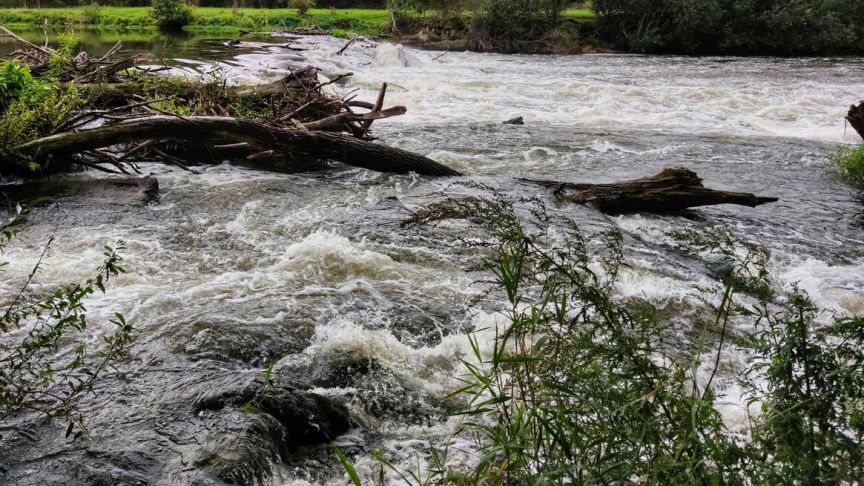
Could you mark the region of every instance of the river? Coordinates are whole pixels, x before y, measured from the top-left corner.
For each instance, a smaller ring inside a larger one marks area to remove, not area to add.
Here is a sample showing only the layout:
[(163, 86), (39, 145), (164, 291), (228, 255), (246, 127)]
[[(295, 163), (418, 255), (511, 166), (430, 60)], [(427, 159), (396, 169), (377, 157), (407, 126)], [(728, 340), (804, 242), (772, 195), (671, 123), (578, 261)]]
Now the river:
[[(374, 134), (386, 143), (426, 154), (471, 176), (460, 180), (381, 174), (339, 165), (321, 173), (276, 174), (223, 165), (207, 168), (199, 175), (157, 165), (144, 165), (161, 181), (159, 202), (144, 206), (121, 201), (68, 200), (34, 211), (28, 229), (2, 257), (11, 262), (0, 284), (0, 295), (15, 291), (36, 262), (51, 233), (56, 235), (35, 282), (37, 289), (86, 278), (100, 260), (102, 244), (124, 239), (128, 273), (110, 282), (107, 293), (88, 300), (93, 342), (110, 329), (107, 318), (121, 311), (138, 331), (127, 362), (80, 405), (92, 431), (80, 444), (62, 440), (63, 424), (41, 426), (42, 435), (10, 458), (7, 480), (24, 484), (61, 483), (64, 476), (136, 484), (211, 484), (201, 458), (241, 429), (242, 416), (190, 412), (183, 406), (193, 396), (234, 377), (262, 376), (267, 365), (316, 392), (345, 401), (359, 426), (336, 441), (367, 475), (376, 470), (369, 450), (380, 447), (393, 462), (409, 467), (426, 464), (423, 453), (430, 440), (448, 440), (457, 422), (444, 398), (463, 371), (457, 359), (470, 351), (463, 331), (481, 328), (481, 342), (488, 347), (503, 302), (501, 296), (483, 294), (482, 252), (464, 243), (477, 235), (462, 222), (444, 222), (426, 227), (401, 227), (411, 211), (450, 195), (504, 194), (513, 198), (538, 196), (513, 180), (520, 177), (603, 183), (651, 175), (668, 165), (692, 168), (712, 187), (780, 197), (780, 202), (753, 209), (721, 205), (675, 216), (639, 215), (607, 217), (587, 208), (549, 205), (590, 232), (615, 227), (624, 233), (628, 263), (617, 287), (623, 297), (642, 298), (668, 311), (685, 347), (703, 305), (720, 291), (720, 282), (673, 250), (667, 232), (678, 228), (723, 224), (771, 249), (770, 274), (779, 287), (801, 286), (823, 307), (841, 313), (864, 314), (864, 208), (858, 192), (848, 186), (825, 158), (838, 144), (855, 142), (856, 134), (843, 126), (845, 110), (864, 94), (864, 58), (709, 58), (617, 55), (535, 56), (422, 51), (383, 43), (359, 42), (337, 57), (342, 40), (316, 36), (293, 40), (306, 51), (293, 52), (251, 41), (238, 48), (224, 47), (218, 39), (189, 39), (182, 51), (161, 53), (181, 73), (215, 72), (234, 83), (279, 76), (310, 63), (328, 77), (350, 70), (355, 75), (333, 89), (373, 101), (381, 82), (388, 82), (387, 105), (406, 105), (408, 115), (375, 123)], [(348, 483), (328, 447), (297, 450), (275, 470), (275, 485)], [(746, 425), (746, 412), (731, 374), (727, 373), (719, 406), (731, 429)], [(307, 378), (335, 363), (376, 363), (336, 383)], [(731, 344), (723, 356), (730, 370), (740, 369), (748, 352)], [(524, 116), (525, 126), (501, 125), (514, 116)], [(457, 449), (471, 450), (470, 440), (456, 438)], [(472, 461), (469, 453), (460, 453), (453, 460)]]

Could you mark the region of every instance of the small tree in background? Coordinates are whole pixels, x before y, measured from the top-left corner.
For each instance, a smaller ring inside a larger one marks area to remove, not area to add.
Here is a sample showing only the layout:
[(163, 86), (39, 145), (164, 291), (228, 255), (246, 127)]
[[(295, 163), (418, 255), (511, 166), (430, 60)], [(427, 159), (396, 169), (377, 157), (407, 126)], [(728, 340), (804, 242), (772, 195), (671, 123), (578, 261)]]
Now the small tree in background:
[(309, 10), (315, 7), (316, 5), (314, 0), (290, 0), (289, 4), (291, 8), (297, 9), (299, 15), (304, 17), (308, 15)]
[(166, 31), (178, 31), (191, 22), (192, 18), (192, 11), (183, 0), (154, 0), (151, 14), (156, 21), (159, 28)]

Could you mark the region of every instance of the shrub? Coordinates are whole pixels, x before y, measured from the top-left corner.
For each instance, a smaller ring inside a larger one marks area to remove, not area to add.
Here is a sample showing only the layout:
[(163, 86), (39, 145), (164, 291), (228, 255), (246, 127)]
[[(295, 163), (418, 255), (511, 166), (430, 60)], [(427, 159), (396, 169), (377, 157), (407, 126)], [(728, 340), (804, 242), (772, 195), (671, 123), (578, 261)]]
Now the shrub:
[(349, 33), (345, 30), (340, 28), (336, 28), (331, 30), (331, 34), (332, 36), (337, 38), (346, 39), (350, 38), (350, 37)]
[(151, 15), (155, 20), (160, 29), (168, 31), (176, 31), (180, 30), (191, 22), (192, 18), (192, 11), (183, 0), (153, 0)]
[(81, 8), (81, 20), (83, 24), (88, 25), (98, 25), (101, 18), (102, 13), (102, 9), (99, 4), (94, 3)]
[(309, 10), (315, 7), (315, 0), (290, 0), (289, 3), (290, 8), (294, 8), (297, 9), (299, 15), (304, 16), (308, 15)]
[(864, 143), (856, 147), (844, 146), (838, 149), (832, 157), (833, 162), (840, 170), (843, 175), (849, 182), (858, 187), (864, 188)]
[(5, 61), (0, 66), (0, 113), (4, 112), (9, 103), (19, 98), (23, 92), (31, 92), (37, 84), (33, 78), (28, 67), (22, 67), (17, 62), (11, 61)]
[(864, 474), (864, 318), (835, 318), (833, 323), (823, 326), (815, 324), (819, 310), (806, 294), (796, 288), (789, 294), (781, 310), (773, 311), (763, 304), (754, 310), (757, 332), (755, 344), (758, 357), (748, 371), (756, 378), (745, 382), (752, 400), (761, 402), (763, 413), (755, 423), (749, 451), (754, 465), (751, 474), (754, 484), (852, 484)]
[[(83, 99), (73, 84), (64, 86), (58, 82), (37, 80), (31, 77), (28, 69), (8, 61), (0, 67), (0, 174), (18, 173), (38, 168), (32, 161), (29, 167), (15, 165), (20, 158), (3, 155), (4, 150), (49, 133), (66, 120), (71, 112), (83, 104)], [(52, 56), (52, 69), (59, 69), (55, 63)]]
[(552, 0), (545, 1), (499, 0), (485, 0), (473, 14), (472, 31), (472, 38), (481, 50), (517, 50), (520, 44), (536, 41), (542, 38), (557, 25), (559, 14), (563, 8), (560, 2)]

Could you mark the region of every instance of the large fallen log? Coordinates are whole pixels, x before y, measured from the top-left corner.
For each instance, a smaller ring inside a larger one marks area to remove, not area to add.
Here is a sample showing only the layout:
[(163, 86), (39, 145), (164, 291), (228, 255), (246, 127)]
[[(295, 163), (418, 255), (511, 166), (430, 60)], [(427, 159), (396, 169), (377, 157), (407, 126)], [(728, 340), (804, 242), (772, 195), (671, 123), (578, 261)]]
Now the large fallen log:
[[(16, 146), (13, 152), (43, 159), (49, 157), (59, 160), (78, 154), (118, 144), (130, 144), (152, 140), (200, 141), (205, 140), (227, 140), (250, 147), (268, 156), (278, 153), (287, 159), (307, 164), (309, 160), (332, 160), (375, 171), (398, 173), (415, 172), (422, 175), (441, 176), (461, 175), (458, 171), (418, 154), (336, 133), (301, 129), (297, 130), (278, 128), (251, 121), (224, 117), (200, 117), (153, 116), (128, 120), (92, 129), (64, 132)], [(579, 204), (589, 204), (606, 213), (614, 214), (640, 212), (672, 212), (694, 207), (722, 204), (735, 204), (753, 207), (778, 200), (772, 197), (760, 197), (747, 193), (721, 191), (705, 188), (700, 178), (689, 169), (669, 168), (652, 177), (608, 184), (581, 184), (531, 180), (526, 181), (547, 187), (561, 200)], [(247, 164), (255, 165), (256, 158), (248, 158)]]
[(858, 105), (851, 105), (847, 114), (846, 119), (861, 137), (864, 138), (864, 102), (862, 102)]
[(339, 161), (349, 165), (382, 172), (402, 173), (415, 172), (422, 175), (445, 176), (461, 175), (459, 172), (421, 155), (346, 135), (331, 132), (277, 128), (252, 121), (225, 117), (182, 117), (161, 115), (126, 120), (113, 124), (91, 129), (65, 132), (42, 138), (12, 148), (13, 153), (30, 155), (40, 159), (50, 157), (56, 160), (65, 160), (71, 155), (120, 144), (158, 140), (198, 141), (205, 140), (226, 140), (245, 143), (261, 152), (273, 150), (281, 153), (288, 159), (314, 159)]
[(525, 181), (542, 185), (548, 188), (561, 200), (579, 204), (588, 204), (607, 214), (622, 214), (640, 212), (668, 213), (695, 207), (723, 204), (733, 204), (753, 207), (777, 201), (776, 197), (759, 197), (749, 193), (721, 191), (705, 188), (702, 184), (702, 179), (694, 172), (685, 168), (666, 168), (657, 175), (634, 180), (604, 184), (584, 184), (531, 180)]

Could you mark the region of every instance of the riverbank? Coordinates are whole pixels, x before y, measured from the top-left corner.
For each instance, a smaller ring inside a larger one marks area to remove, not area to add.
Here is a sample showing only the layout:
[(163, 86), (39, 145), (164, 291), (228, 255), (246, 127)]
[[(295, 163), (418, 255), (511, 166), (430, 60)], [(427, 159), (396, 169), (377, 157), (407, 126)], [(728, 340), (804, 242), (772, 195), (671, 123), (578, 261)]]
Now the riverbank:
[[(192, 32), (237, 32), (241, 30), (268, 31), (295, 27), (305, 24), (313, 25), (326, 29), (338, 29), (366, 36), (380, 36), (389, 34), (391, 23), (388, 11), (383, 9), (311, 9), (306, 17), (300, 15), (296, 9), (242, 9), (236, 17), (229, 8), (199, 7), (194, 9), (193, 22), (183, 29)], [(156, 29), (156, 20), (149, 15), (150, 7), (71, 7), (67, 8), (17, 9), (0, 9), (0, 24), (12, 29), (28, 29), (41, 28), (45, 20), (52, 28), (81, 28), (115, 30)], [(564, 12), (564, 17), (579, 22), (592, 22), (596, 15), (589, 9), (571, 9)]]
[[(243, 9), (235, 16), (230, 8), (199, 7), (193, 10), (193, 22), (183, 29), (189, 32), (219, 32), (234, 33), (244, 30), (263, 32), (299, 26), (303, 24), (315, 25), (327, 29), (342, 29), (346, 31), (369, 36), (379, 35), (387, 29), (389, 18), (387, 10), (363, 9), (312, 9), (305, 18), (294, 9)], [(0, 9), (0, 24), (12, 29), (26, 29), (41, 28), (45, 20), (53, 28), (78, 28), (116, 30), (157, 30), (156, 21), (150, 14), (150, 7), (75, 7), (70, 8), (16, 9)]]

